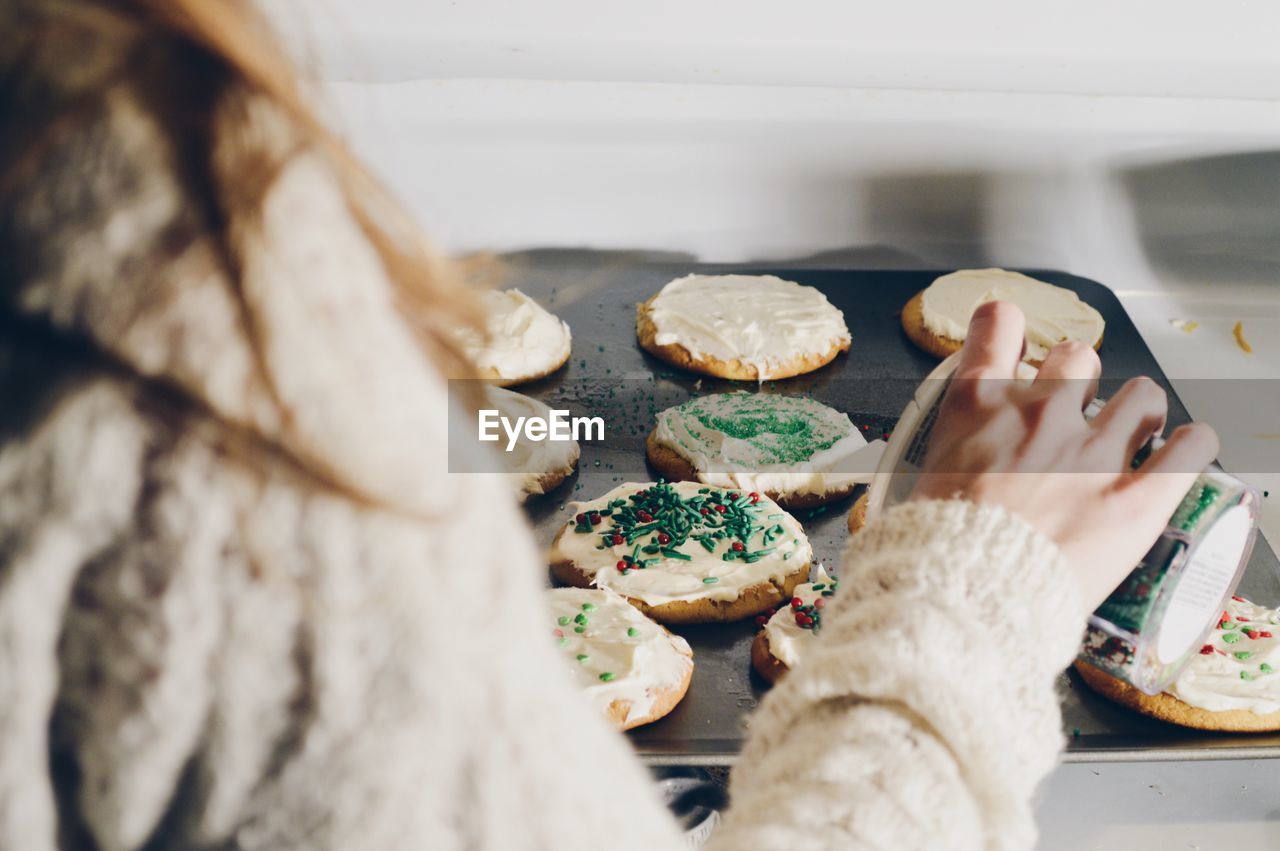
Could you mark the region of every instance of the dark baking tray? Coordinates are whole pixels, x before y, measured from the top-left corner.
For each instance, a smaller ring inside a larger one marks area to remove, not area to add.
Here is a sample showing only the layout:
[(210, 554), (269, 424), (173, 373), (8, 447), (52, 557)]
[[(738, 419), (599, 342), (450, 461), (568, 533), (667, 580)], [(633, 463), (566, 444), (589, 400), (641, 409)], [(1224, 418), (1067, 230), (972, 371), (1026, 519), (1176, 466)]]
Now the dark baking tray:
[[(531, 502), (527, 509), (541, 542), (549, 543), (566, 515), (563, 505), (570, 500), (594, 498), (623, 480), (644, 481), (654, 476), (644, 463), (644, 441), (656, 411), (700, 393), (756, 388), (756, 384), (718, 381), (672, 369), (637, 348), (634, 332), (635, 307), (673, 277), (690, 273), (772, 273), (820, 289), (844, 313), (853, 338), (851, 352), (810, 375), (762, 385), (763, 392), (804, 393), (845, 412), (872, 437), (890, 429), (918, 383), (937, 362), (905, 339), (897, 317), (903, 304), (942, 272), (808, 269), (616, 262), (587, 268), (532, 264), (513, 270), (511, 281), (563, 317), (573, 329), (573, 357), (564, 370), (520, 390), (581, 414), (602, 414), (610, 428), (604, 442), (584, 445), (579, 473), (554, 493)], [(667, 718), (629, 733), (640, 756), (653, 764), (720, 765), (732, 763), (743, 741), (745, 719), (768, 687), (749, 668), (749, 645), (757, 627), (750, 620), (734, 624), (679, 629), (695, 650), (696, 668), (687, 697)], [(1068, 672), (1061, 680), (1068, 761), (1199, 759), (1280, 757), (1280, 737), (1213, 734), (1190, 731), (1140, 716), (1097, 697)], [(1104, 315), (1107, 330), (1101, 350), (1104, 394), (1128, 377), (1144, 373), (1169, 386), (1153, 356), (1112, 291), (1097, 282), (1059, 272), (1030, 270), (1036, 277), (1074, 290)], [(850, 499), (821, 511), (799, 513), (819, 560), (838, 567)], [(1261, 602), (1280, 603), (1280, 564), (1269, 544), (1259, 538), (1241, 592)], [(1187, 421), (1186, 409), (1170, 391), (1170, 424)]]

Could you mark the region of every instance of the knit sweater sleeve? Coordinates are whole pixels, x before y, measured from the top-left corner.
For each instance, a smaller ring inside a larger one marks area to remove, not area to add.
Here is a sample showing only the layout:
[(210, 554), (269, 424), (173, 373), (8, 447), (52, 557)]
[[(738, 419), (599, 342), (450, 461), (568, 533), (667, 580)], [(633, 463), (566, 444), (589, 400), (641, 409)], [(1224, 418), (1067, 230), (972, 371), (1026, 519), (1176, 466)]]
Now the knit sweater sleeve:
[(1060, 712), (1053, 682), (1077, 651), (1086, 612), (1056, 546), (1019, 517), (998, 508), (957, 501), (921, 501), (895, 507), (852, 539), (846, 555), (840, 594), (824, 616), (824, 628), (805, 660), (770, 694), (752, 720), (750, 737), (734, 776), (732, 808), (714, 843), (715, 849), (818, 848), (853, 847), (881, 848), (1024, 849), (1036, 841), (1030, 801), (1036, 786), (1054, 764), (1062, 746)]

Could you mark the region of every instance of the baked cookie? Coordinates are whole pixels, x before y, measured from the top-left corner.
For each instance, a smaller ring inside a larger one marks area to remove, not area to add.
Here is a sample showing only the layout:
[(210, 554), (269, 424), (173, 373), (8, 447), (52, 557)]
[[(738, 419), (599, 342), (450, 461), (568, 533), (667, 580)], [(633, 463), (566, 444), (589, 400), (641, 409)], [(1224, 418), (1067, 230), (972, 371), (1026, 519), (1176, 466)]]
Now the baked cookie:
[(1075, 667), (1085, 683), (1105, 697), (1144, 714), (1173, 724), (1205, 730), (1236, 732), (1280, 731), (1280, 633), (1280, 612), (1260, 607), (1234, 596), (1206, 644), (1166, 692), (1151, 696), (1085, 662), (1076, 661)]
[(620, 596), (608, 590), (565, 588), (548, 591), (553, 621), (552, 631), (574, 680), (599, 712), (622, 731), (655, 721), (669, 713), (686, 694), (693, 673), (693, 652), (686, 641), (643, 615)]
[(772, 276), (728, 275), (717, 276), (692, 274), (672, 281), (650, 299), (638, 306), (637, 335), (641, 347), (670, 364), (692, 371), (732, 380), (759, 381), (786, 378), (816, 370), (849, 349), (851, 339), (842, 314), (816, 289)]
[(769, 609), (792, 597), (793, 588), (807, 577), (813, 551), (799, 523), (766, 496), (706, 486), (695, 482), (650, 484), (624, 483), (596, 500), (572, 505), (573, 515), (556, 536), (549, 555), (553, 575), (563, 583), (579, 587), (595, 586), (616, 591), (645, 613), (663, 623), (684, 624), (736, 621)]
[(902, 325), (908, 338), (923, 350), (943, 359), (962, 348), (971, 314), (980, 304), (997, 300), (1013, 302), (1021, 308), (1026, 318), (1027, 349), (1024, 360), (1039, 365), (1051, 347), (1066, 340), (1076, 340), (1097, 348), (1101, 346), (1105, 324), (1101, 314), (1071, 291), (1021, 274), (1000, 269), (964, 270), (941, 276), (907, 303), (901, 314)]
[(765, 494), (787, 509), (811, 508), (850, 495), (857, 485), (870, 481), (883, 451), (884, 441), (869, 444), (846, 415), (809, 398), (760, 393), (737, 392), (702, 396), (661, 412), (646, 442), (648, 460), (667, 480), (692, 480), (725, 488)]
[(869, 499), (869, 491), (865, 491), (855, 501), (847, 517), (847, 524), (849, 532), (852, 534), (856, 533), (864, 527), (867, 521), (867, 514)]
[[(502, 438), (500, 459), (522, 502), (532, 496), (545, 494), (557, 487), (576, 469), (580, 454), (580, 445), (574, 440), (554, 440), (530, 441), (522, 433), (508, 452), (506, 437)], [(486, 386), (483, 392), (488, 406), (513, 422), (519, 417), (536, 417), (550, 420), (552, 409), (538, 400), (500, 387)]]
[(457, 333), (458, 343), (481, 377), (501, 386), (509, 386), (535, 380), (546, 376), (562, 367), (570, 357), (571, 337), (568, 325), (547, 311), (518, 289), (486, 292), (483, 297), (486, 310), (485, 333), (472, 329), (463, 329)]
[(809, 641), (821, 627), (823, 609), (839, 587), (838, 581), (829, 577), (820, 566), (815, 581), (796, 586), (792, 599), (764, 622), (751, 647), (751, 659), (753, 667), (762, 677), (771, 683), (775, 683), (799, 662)]

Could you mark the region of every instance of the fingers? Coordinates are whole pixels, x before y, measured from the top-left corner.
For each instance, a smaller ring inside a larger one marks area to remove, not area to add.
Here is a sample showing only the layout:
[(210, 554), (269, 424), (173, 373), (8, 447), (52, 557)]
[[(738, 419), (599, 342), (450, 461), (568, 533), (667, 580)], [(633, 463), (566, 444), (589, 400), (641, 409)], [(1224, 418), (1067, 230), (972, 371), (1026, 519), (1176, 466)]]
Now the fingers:
[(1034, 383), (1035, 387), (1051, 392), (1064, 394), (1073, 399), (1081, 410), (1091, 402), (1096, 394), (1101, 370), (1101, 363), (1097, 354), (1091, 347), (1076, 341), (1068, 341), (1055, 345), (1049, 352), (1040, 368)]
[(1142, 377), (1129, 380), (1108, 402), (1092, 423), (1098, 441), (1115, 447), (1124, 464), (1129, 464), (1145, 443), (1153, 436), (1163, 431), (1167, 415), (1167, 395), (1161, 387), (1149, 378)]
[(1009, 380), (1013, 379), (1017, 365), (1021, 358), (1024, 342), (1025, 320), (1021, 310), (1013, 303), (996, 301), (982, 304), (973, 312), (955, 375), (957, 379), (972, 379), (995, 378)]
[(1201, 422), (1177, 428), (1165, 443), (1151, 455), (1133, 475), (1129, 487), (1140, 492), (1137, 497), (1147, 502), (1153, 510), (1172, 513), (1202, 470), (1214, 460), (1219, 450), (1218, 437), (1212, 428)]

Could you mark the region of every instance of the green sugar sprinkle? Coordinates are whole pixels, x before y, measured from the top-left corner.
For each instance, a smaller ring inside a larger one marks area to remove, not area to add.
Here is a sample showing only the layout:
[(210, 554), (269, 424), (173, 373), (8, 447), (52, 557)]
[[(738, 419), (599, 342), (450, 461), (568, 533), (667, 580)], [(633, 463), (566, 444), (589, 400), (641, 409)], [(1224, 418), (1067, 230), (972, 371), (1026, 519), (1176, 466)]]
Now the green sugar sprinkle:
[(580, 613), (573, 618), (574, 622), (584, 626), (588, 623), (588, 619), (585, 614)]
[(558, 644), (563, 647), (569, 643), (569, 637), (565, 636), (558, 639)]
[(594, 611), (597, 607), (593, 604), (588, 602), (582, 604), (581, 608), (583, 612), (589, 612)]
[[(662, 414), (663, 418), (678, 420), (696, 441), (707, 443), (702, 430), (717, 431), (733, 439), (734, 460), (753, 466), (805, 462), (851, 433), (854, 429), (847, 417), (809, 398), (739, 392), (700, 396)], [(676, 438), (685, 448), (698, 451), (706, 447), (685, 445), (681, 437)]]
[(615, 674), (611, 672), (604, 672), (599, 675), (599, 679), (604, 682), (609, 682), (615, 679)]
[(639, 630), (634, 627), (629, 627), (627, 630), (627, 637), (635, 637), (639, 634)]
[(1254, 679), (1254, 675), (1246, 671), (1240, 671), (1240, 678), (1245, 681), (1251, 681)]
[(579, 654), (576, 656), (577, 662), (584, 663), (589, 660), (590, 657), (586, 654)]
[(575, 633), (582, 634), (586, 631), (584, 626), (577, 626), (573, 629)]
[(1241, 635), (1237, 633), (1224, 633), (1221, 637), (1224, 642), (1228, 644), (1233, 644), (1238, 643), (1241, 639)]
[(1271, 665), (1267, 663), (1262, 663), (1259, 669), (1263, 674), (1267, 674), (1272, 673), (1273, 669)]
[(1239, 651), (1232, 654), (1236, 659), (1241, 660), (1247, 660), (1253, 656), (1253, 653), (1248, 651)]
[(702, 579), (703, 584), (715, 584), (719, 581), (718, 577), (710, 576)]
[(571, 619), (567, 616), (561, 616), (557, 618), (557, 623), (561, 626), (565, 626), (569, 624)]

